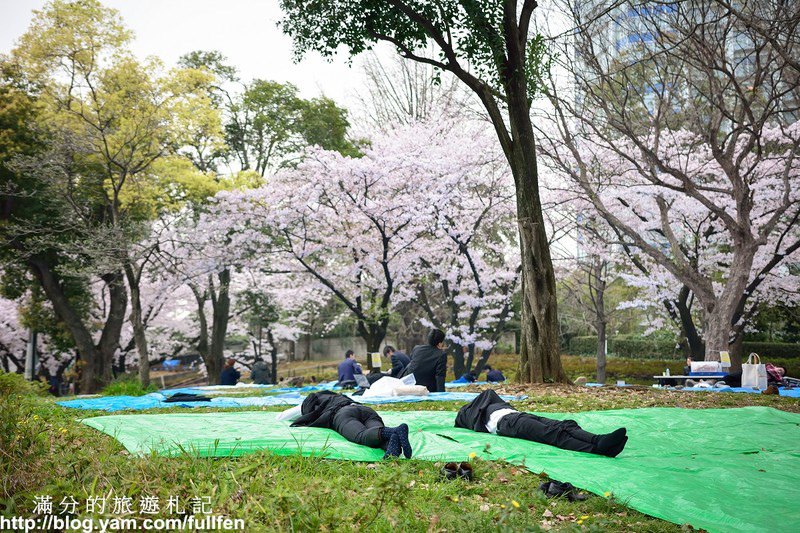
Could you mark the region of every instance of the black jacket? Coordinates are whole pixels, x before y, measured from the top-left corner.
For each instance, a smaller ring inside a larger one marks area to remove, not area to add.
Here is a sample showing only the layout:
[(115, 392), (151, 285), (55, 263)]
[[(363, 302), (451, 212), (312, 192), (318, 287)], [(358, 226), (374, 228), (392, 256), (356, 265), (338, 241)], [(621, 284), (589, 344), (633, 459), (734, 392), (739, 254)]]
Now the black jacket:
[(268, 364), (264, 361), (259, 361), (254, 364), (251, 373), (251, 378), (255, 384), (270, 384), (272, 381), (271, 370)]
[(319, 391), (321, 392), (313, 393), (306, 397), (301, 406), (301, 410), (302, 416), (295, 420), (290, 426), (294, 427), (298, 426), (317, 427), (332, 429), (333, 418), (338, 410), (345, 406), (357, 403), (345, 396), (329, 391)]
[(240, 372), (233, 367), (226, 367), (221, 371), (220, 376), (220, 385), (236, 385), (238, 381), (241, 376)]
[(396, 378), (400, 376), (403, 372), (406, 367), (410, 363), (410, 359), (408, 355), (403, 352), (399, 351), (394, 351), (391, 356), (392, 370), (391, 368), (390, 376)]
[(454, 426), (480, 432), (487, 432), (486, 424), (492, 412), (504, 408), (513, 409), (513, 407), (498, 396), (493, 390), (489, 389), (482, 392), (468, 404), (462, 407), (457, 414)]
[(412, 351), (410, 362), (399, 377), (403, 377), (414, 373), (416, 384), (426, 386), (430, 392), (445, 392), (446, 352), (429, 345), (418, 345)]

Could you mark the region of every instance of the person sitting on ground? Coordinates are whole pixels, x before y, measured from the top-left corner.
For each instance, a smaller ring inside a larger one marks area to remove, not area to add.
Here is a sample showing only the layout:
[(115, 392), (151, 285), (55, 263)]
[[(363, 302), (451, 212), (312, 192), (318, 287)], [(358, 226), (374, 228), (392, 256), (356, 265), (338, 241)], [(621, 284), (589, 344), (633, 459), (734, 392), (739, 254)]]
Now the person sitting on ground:
[(490, 365), (485, 365), (486, 373), (486, 377), (487, 381), (492, 382), (502, 382), (506, 380), (505, 376), (504, 376), (500, 370), (493, 369)]
[(233, 386), (237, 384), (241, 376), (240, 372), (234, 368), (235, 362), (234, 358), (229, 358), (226, 362), (224, 367), (220, 375), (220, 385), (226, 385)]
[(347, 350), (344, 361), (338, 365), (338, 377), (339, 381), (337, 385), (344, 388), (351, 388), (356, 386), (354, 374), (362, 374), (361, 366), (356, 362), (354, 352), (351, 350)]
[(384, 458), (391, 457), (399, 457), (401, 453), (407, 458), (412, 457), (412, 450), (408, 437), (408, 427), (405, 423), (395, 427), (386, 427), (380, 416), (370, 407), (357, 403), (348, 397), (329, 391), (321, 391), (308, 395), (301, 405), (294, 407), (279, 414), (277, 420), (293, 420), (291, 427), (315, 427), (332, 429), (351, 442), (373, 448), (379, 448), (385, 450)]
[(428, 333), (428, 344), (416, 346), (412, 351), (409, 363), (399, 377), (403, 377), (413, 374), (417, 384), (427, 387), (430, 392), (444, 392), (444, 388), (446, 369), (445, 335), (441, 330), (433, 329)]
[(270, 368), (266, 361), (260, 360), (253, 365), (251, 372), (251, 378), (254, 384), (264, 385), (272, 383), (271, 369)]
[(408, 355), (401, 351), (397, 351), (393, 346), (387, 345), (384, 349), (384, 356), (389, 357), (391, 362), (392, 367), (390, 373), (390, 377), (398, 378), (411, 361)]
[(471, 371), (461, 375), (458, 379), (454, 380), (453, 383), (473, 383), (477, 381), (477, 377), (475, 372)]
[(623, 450), (628, 439), (625, 428), (620, 428), (610, 433), (598, 435), (585, 431), (573, 420), (556, 420), (516, 411), (512, 406), (500, 398), (492, 389), (484, 391), (468, 404), (461, 408), (456, 417), (455, 426), (479, 432), (486, 432), (503, 436), (523, 439), (550, 445), (567, 450), (590, 453), (612, 457), (616, 457)]
[[(772, 385), (780, 387), (785, 385), (784, 380), (786, 372), (785, 368), (776, 366), (770, 363), (765, 363), (765, 368), (767, 375), (767, 379), (768, 385)], [(742, 386), (742, 370), (729, 373), (725, 376), (724, 381), (728, 386), (736, 388)]]

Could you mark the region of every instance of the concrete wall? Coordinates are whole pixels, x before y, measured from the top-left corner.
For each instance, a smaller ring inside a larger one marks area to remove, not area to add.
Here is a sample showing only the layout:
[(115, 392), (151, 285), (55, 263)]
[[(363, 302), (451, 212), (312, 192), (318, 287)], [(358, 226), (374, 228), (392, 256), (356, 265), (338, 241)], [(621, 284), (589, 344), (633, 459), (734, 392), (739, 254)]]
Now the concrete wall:
[[(365, 341), (359, 337), (340, 337), (338, 338), (329, 338), (311, 339), (309, 344), (308, 339), (302, 338), (294, 343), (295, 360), (336, 360), (343, 359), (346, 351), (352, 349), (356, 355), (356, 359), (360, 362), (365, 363), (367, 350)], [(515, 345), (515, 333), (506, 331), (501, 337), (499, 344), (503, 346), (509, 346), (513, 349)], [(401, 349), (400, 344), (393, 339), (387, 339), (381, 346), (381, 353), (385, 345), (389, 344)], [(291, 349), (287, 342), (281, 351), (288, 354)]]

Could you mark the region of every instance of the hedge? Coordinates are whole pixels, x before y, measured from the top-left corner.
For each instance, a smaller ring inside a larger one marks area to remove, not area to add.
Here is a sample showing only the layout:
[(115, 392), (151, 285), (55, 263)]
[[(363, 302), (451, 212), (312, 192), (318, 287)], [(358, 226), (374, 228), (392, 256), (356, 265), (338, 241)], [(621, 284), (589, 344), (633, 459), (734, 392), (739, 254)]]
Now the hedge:
[(781, 343), (769, 342), (753, 342), (745, 341), (743, 344), (743, 355), (745, 359), (752, 351), (758, 354), (763, 358), (768, 359), (776, 359), (774, 358), (787, 359), (800, 358), (800, 344)]
[[(638, 359), (665, 359), (682, 358), (682, 351), (676, 350), (674, 342), (653, 338), (629, 336), (617, 336), (608, 340), (608, 354), (620, 357)], [(750, 352), (756, 352), (765, 359), (787, 359), (800, 358), (800, 344), (760, 342), (744, 341), (743, 348), (745, 358)], [(595, 355), (598, 341), (596, 336), (579, 336), (570, 339), (568, 353), (576, 355)]]

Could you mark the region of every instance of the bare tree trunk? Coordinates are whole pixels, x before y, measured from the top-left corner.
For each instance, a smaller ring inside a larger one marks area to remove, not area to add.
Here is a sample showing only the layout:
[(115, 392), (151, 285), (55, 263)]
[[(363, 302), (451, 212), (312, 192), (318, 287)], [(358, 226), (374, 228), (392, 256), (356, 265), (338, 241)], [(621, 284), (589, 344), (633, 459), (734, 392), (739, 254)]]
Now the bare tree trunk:
[(598, 336), (596, 371), (596, 382), (599, 383), (604, 384), (606, 380), (606, 348), (607, 326), (605, 320), (598, 320), (595, 326), (597, 330)]
[(528, 109), (527, 90), (523, 73), (519, 72), (509, 85), (509, 119), (514, 143), (509, 161), (515, 181), (522, 267), (520, 367), (518, 379), (523, 382), (541, 383), (546, 381), (569, 382), (561, 364), (559, 347), (556, 284), (539, 194), (538, 174), (535, 139)]
[(127, 278), (131, 299), (131, 309), (130, 320), (133, 330), (134, 340), (138, 355), (139, 378), (143, 388), (147, 388), (150, 383), (150, 369), (149, 354), (142, 311), (139, 278), (136, 274), (132, 265), (128, 262), (125, 263), (125, 273)]
[(217, 278), (219, 282), (218, 291), (212, 297), (213, 315), (212, 319), (211, 342), (207, 360), (206, 362), (209, 379), (209, 383), (218, 383), (223, 364), (223, 358), (224, 344), (226, 336), (230, 310), (230, 299), (229, 295), (230, 279), (230, 269), (225, 269), (217, 274)]
[(95, 346), (91, 334), (81, 318), (63, 291), (60, 281), (49, 265), (44, 260), (30, 259), (28, 263), (32, 271), (39, 281), (56, 314), (66, 326), (80, 354), (83, 365), (80, 371), (81, 379), (80, 387), (82, 392), (89, 393), (96, 392), (112, 380), (113, 357), (119, 345), (120, 332), (124, 321), (127, 298), (123, 277), (120, 273), (101, 276), (109, 290), (110, 306), (99, 344)]

